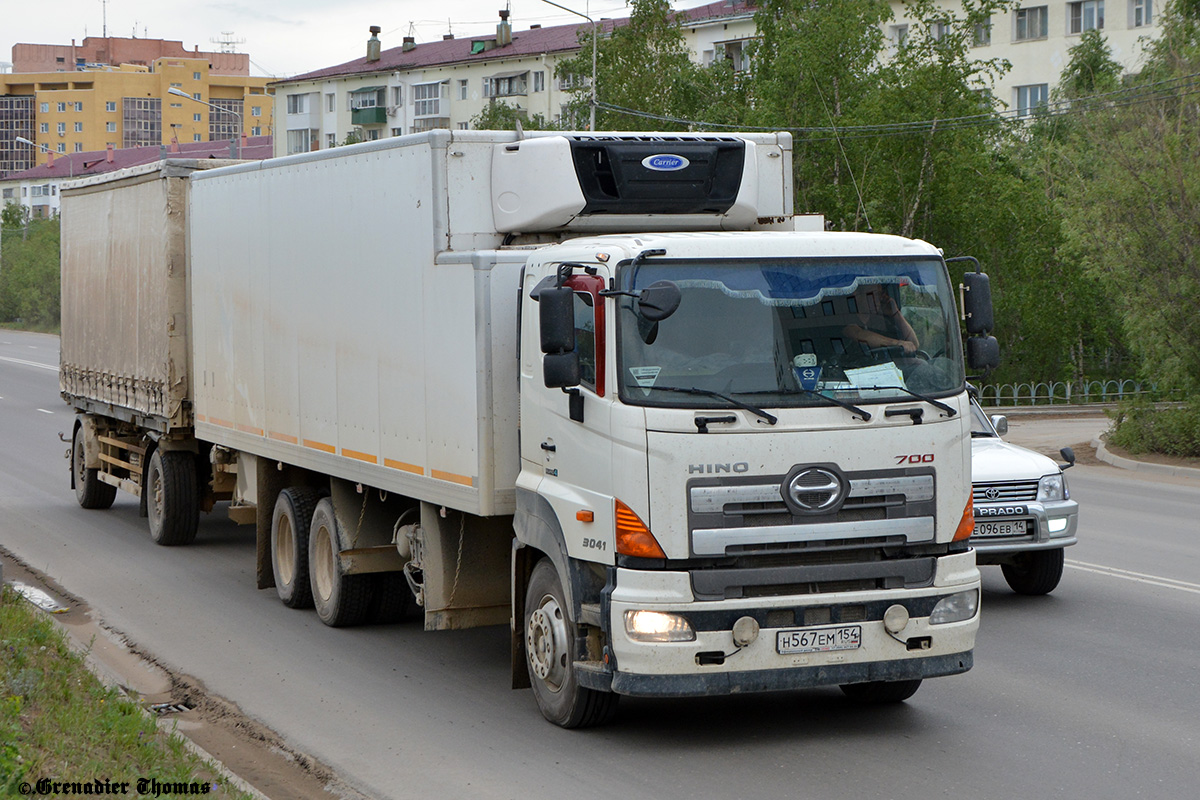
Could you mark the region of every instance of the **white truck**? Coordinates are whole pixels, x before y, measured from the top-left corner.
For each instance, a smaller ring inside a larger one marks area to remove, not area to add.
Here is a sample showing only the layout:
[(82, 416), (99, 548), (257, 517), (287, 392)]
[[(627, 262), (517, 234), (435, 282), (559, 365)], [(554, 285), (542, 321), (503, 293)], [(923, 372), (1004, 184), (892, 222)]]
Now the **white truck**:
[[(531, 686), (544, 717), (566, 728), (600, 723), (612, 715), (619, 695), (690, 696), (839, 685), (853, 698), (881, 702), (907, 700), (924, 679), (971, 668), (981, 583), (967, 539), (972, 531), (970, 417), (953, 291), (941, 252), (929, 244), (891, 236), (829, 232), (792, 214), (790, 135), (604, 134), (435, 131), (297, 156), (224, 166), (175, 161), (78, 183), (63, 193), (62, 396), (78, 410), (70, 454), (74, 489), (84, 507), (108, 507), (118, 486), (139, 496), (156, 543), (185, 544), (196, 536), (198, 514), (221, 502), (233, 521), (256, 525), (259, 587), (337, 627), (420, 607), (427, 630), (511, 623), (513, 687)], [(921, 346), (867, 347), (853, 335), (869, 290), (901, 317)], [(994, 338), (972, 337), (969, 350), (981, 364), (994, 357)], [(976, 290), (969, 319), (990, 320), (990, 297)]]

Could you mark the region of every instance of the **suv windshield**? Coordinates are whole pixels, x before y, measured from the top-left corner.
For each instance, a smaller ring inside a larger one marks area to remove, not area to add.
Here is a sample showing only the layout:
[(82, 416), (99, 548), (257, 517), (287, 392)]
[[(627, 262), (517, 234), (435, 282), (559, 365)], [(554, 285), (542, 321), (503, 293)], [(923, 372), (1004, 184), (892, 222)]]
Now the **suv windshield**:
[(913, 392), (929, 396), (944, 396), (962, 391), (964, 383), (961, 347), (947, 272), (941, 259), (920, 258), (671, 260), (657, 258), (619, 268), (616, 279), (621, 289), (635, 292), (664, 279), (678, 284), (683, 297), (676, 312), (661, 322), (651, 323), (637, 315), (636, 301), (626, 295), (618, 298), (619, 387), (621, 399), (631, 404), (685, 407), (714, 407), (714, 392), (762, 407), (830, 405), (829, 398), (855, 403), (911, 401)]

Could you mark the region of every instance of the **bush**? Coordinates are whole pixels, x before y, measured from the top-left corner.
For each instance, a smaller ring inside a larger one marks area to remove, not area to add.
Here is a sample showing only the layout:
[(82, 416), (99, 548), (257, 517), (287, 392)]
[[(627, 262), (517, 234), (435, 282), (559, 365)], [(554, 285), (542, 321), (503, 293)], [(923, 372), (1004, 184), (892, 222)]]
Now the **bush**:
[(1200, 396), (1195, 396), (1186, 401), (1182, 406), (1167, 408), (1158, 408), (1147, 400), (1140, 399), (1123, 402), (1114, 414), (1114, 428), (1107, 439), (1109, 443), (1135, 454), (1146, 453), (1155, 453), (1172, 456), (1200, 458)]

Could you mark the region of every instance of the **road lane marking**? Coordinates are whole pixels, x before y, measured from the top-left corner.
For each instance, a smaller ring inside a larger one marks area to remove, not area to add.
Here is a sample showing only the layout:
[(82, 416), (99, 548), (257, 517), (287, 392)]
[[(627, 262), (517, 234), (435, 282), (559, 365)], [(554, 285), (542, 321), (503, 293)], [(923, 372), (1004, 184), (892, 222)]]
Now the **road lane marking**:
[(1200, 594), (1200, 584), (1193, 583), (1121, 569), (1071, 560), (1067, 560), (1066, 565), (1079, 570), (1163, 588), (1169, 588), (1196, 594)]
[(39, 412), (47, 414), (52, 415), (56, 412), (40, 408), (37, 409)]
[(36, 367), (49, 370), (58, 371), (58, 365), (51, 365), (15, 358), (0, 356), (0, 361), (10, 362), (23, 365)]

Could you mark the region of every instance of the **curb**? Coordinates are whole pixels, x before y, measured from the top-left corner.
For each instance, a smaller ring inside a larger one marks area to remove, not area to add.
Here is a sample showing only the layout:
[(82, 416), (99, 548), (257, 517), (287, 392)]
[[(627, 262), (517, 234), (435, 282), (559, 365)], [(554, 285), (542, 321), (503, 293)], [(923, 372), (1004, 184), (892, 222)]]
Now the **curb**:
[(1200, 479), (1200, 468), (1177, 466), (1138, 461), (1116, 455), (1108, 451), (1103, 440), (1097, 437), (1091, 443), (1096, 449), (1097, 458), (1114, 466), (1127, 470), (1173, 476)]

